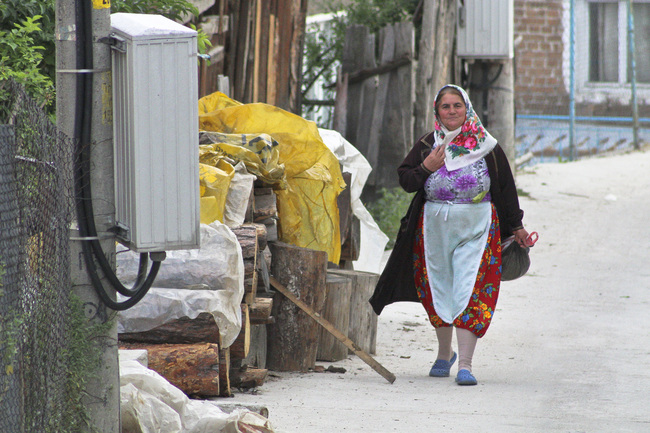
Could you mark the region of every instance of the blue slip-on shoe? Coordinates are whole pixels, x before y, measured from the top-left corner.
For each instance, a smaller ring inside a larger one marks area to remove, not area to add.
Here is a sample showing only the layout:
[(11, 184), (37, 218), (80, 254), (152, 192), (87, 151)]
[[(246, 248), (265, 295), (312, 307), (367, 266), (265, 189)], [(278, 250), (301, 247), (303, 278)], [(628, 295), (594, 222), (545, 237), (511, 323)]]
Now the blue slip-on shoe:
[(439, 359), (435, 361), (429, 373), (429, 376), (434, 377), (450, 377), (450, 370), (452, 366), (455, 362), (458, 356), (455, 351), (452, 356), (451, 360), (447, 361)]
[(456, 378), (456, 382), (460, 385), (477, 385), (477, 380), (468, 369), (462, 369), (460, 370), (459, 370)]

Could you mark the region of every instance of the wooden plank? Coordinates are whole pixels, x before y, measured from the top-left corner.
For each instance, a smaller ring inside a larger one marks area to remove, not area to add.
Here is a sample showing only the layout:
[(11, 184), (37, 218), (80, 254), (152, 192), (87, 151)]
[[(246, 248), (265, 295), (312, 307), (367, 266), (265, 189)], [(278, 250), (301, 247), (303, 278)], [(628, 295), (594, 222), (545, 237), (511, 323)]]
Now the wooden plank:
[(260, 40), (259, 71), (258, 94), (259, 102), (268, 102), (267, 95), (268, 82), (267, 80), (270, 51), (269, 50), (269, 42), (273, 39), (273, 35), (270, 32), (270, 11), (271, 1), (260, 1), (261, 8), (260, 19)]
[(353, 261), (358, 260), (360, 252), (361, 234), (361, 228), (360, 221), (357, 217), (353, 215), (348, 235), (345, 241), (342, 245), (341, 252), (341, 260), (346, 261)]
[[(357, 117), (358, 121), (354, 131), (357, 141), (352, 143), (356, 146), (363, 155), (367, 157), (369, 148), (368, 125), (371, 124), (373, 116), (378, 87), (378, 81), (377, 77), (372, 77), (357, 85), (352, 86), (360, 88), (359, 100), (359, 104)], [(366, 69), (376, 67), (375, 53), (376, 49), (376, 39), (374, 34), (370, 34), (365, 42), (363, 47), (362, 58), (363, 59), (362, 68)]]
[(259, 98), (260, 78), (261, 49), (262, 13), (262, 1), (258, 0), (256, 4), (254, 34), (255, 45), (254, 43), (255, 50), (253, 66), (254, 69), (253, 74), (253, 83), (252, 102), (261, 102)]
[(219, 395), (222, 397), (228, 397), (232, 395), (230, 380), (230, 367), (231, 361), (229, 348), (222, 348), (219, 352)]
[(352, 174), (348, 172), (342, 172), (343, 179), (347, 187), (341, 192), (337, 198), (337, 206), (339, 210), (340, 238), (343, 245), (348, 236), (352, 222), (353, 214), (351, 203), (351, 192), (350, 187), (352, 179)]
[(273, 105), (277, 105), (277, 85), (278, 75), (276, 69), (279, 47), (277, 31), (277, 16), (272, 13), (269, 18), (270, 24), (269, 33), (270, 37), (269, 40), (268, 55), (267, 78), (267, 103)]
[[(381, 136), (386, 132), (383, 127), (386, 106), (389, 90), (390, 78), (390, 74), (384, 74), (378, 77), (378, 84), (377, 91), (372, 112), (372, 118), (368, 132), (368, 147), (366, 157), (370, 165), (374, 168), (380, 166), (379, 153)], [(395, 48), (395, 34), (393, 26), (388, 25), (380, 30), (381, 52), (380, 59), (380, 63), (386, 63), (393, 60)], [(367, 184), (374, 186), (377, 182), (376, 170), (373, 170), (368, 177)]]
[(295, 295), (277, 280), (271, 276), (271, 284), (281, 293), (295, 304), (329, 332), (342, 342), (360, 358), (383, 377), (392, 384), (395, 381), (396, 377), (367, 353), (360, 348), (339, 330), (326, 320), (318, 313)]
[(243, 365), (259, 368), (266, 368), (267, 352), (268, 347), (267, 330), (266, 325), (251, 325), (251, 341), (249, 355), (242, 362)]
[[(341, 74), (348, 74), (348, 75), (364, 68), (364, 61), (367, 41), (371, 39), (374, 45), (374, 38), (366, 26), (358, 25), (352, 25), (347, 28), (345, 37), (341, 70)], [(349, 85), (347, 95), (346, 122), (346, 127), (344, 137), (359, 149), (361, 153), (365, 155), (365, 150), (357, 146), (365, 146), (365, 140), (357, 140), (357, 132), (360, 122), (359, 117), (361, 113), (362, 87), (359, 83), (359, 85)], [(374, 60), (374, 46), (373, 47), (372, 59)]]
[[(379, 138), (377, 165), (373, 166), (376, 180), (375, 187), (380, 188), (392, 188), (399, 187), (398, 178), (395, 174), (400, 163), (411, 149), (413, 142), (413, 118), (412, 111), (414, 95), (413, 90), (411, 62), (409, 60), (382, 77), (388, 77), (388, 86), (390, 90), (386, 97), (384, 116), (382, 124), (383, 129)], [(394, 58), (409, 59), (413, 56), (412, 50), (414, 45), (414, 30), (412, 22), (405, 22), (392, 25), (395, 43), (394, 44)]]
[(347, 131), (347, 116), (348, 94), (348, 74), (343, 74), (340, 66), (337, 73), (336, 96), (334, 109), (333, 129), (339, 132), (345, 138)]
[(243, 359), (247, 357), (250, 349), (250, 322), (249, 309), (247, 304), (243, 303), (241, 304), (242, 320), (242, 324), (240, 332), (235, 340), (230, 347), (230, 351), (231, 359)]

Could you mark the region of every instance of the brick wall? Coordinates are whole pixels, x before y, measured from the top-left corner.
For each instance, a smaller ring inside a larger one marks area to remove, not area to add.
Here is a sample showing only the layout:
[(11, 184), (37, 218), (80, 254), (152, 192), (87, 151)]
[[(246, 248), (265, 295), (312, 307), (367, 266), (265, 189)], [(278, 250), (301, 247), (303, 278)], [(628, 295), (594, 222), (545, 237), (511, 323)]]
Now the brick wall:
[(515, 47), (515, 74), (516, 108), (517, 114), (568, 114), (569, 95), (565, 89), (562, 74), (562, 64), (563, 46), (562, 35), (564, 27), (562, 20), (562, 0), (533, 1), (515, 0), (514, 5), (514, 33), (515, 41), (520, 41)]

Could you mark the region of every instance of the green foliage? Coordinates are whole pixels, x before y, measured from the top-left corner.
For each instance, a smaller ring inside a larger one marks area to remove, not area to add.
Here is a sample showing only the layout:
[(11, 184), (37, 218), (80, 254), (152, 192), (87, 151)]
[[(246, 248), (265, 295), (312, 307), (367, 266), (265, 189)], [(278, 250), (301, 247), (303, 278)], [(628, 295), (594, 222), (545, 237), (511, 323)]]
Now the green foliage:
[(386, 187), (379, 190), (379, 198), (370, 204), (366, 205), (370, 213), (380, 228), (389, 238), (386, 248), (388, 250), (393, 248), (400, 225), (401, 218), (405, 215), (407, 211), (414, 194), (405, 192), (400, 188), (387, 189)]
[[(46, 110), (50, 116), (54, 116), (56, 52), (55, 47), (55, 0), (0, 0), (0, 82), (10, 78), (24, 85), (30, 96), (34, 97)], [(181, 21), (183, 17), (194, 17), (198, 15), (198, 9), (187, 0), (114, 0), (111, 6), (111, 12), (121, 12), (159, 14), (176, 21)], [(2, 109), (7, 109), (7, 97), (0, 86), (0, 118)], [(205, 48), (210, 42), (205, 34), (199, 31), (199, 47)]]
[[(351, 0), (348, 5), (344, 5), (341, 1), (331, 0), (324, 5), (333, 17), (325, 30), (315, 26), (306, 28), (304, 51), (302, 95), (304, 99), (313, 86), (320, 82), (324, 83), (323, 92), (325, 99), (335, 99), (335, 91), (331, 86), (336, 80), (337, 68), (343, 56), (343, 48), (347, 26), (355, 24), (366, 25), (373, 33), (388, 25), (411, 20), (420, 0)], [(304, 112), (308, 114), (318, 108), (306, 106)]]
[[(202, 28), (197, 28), (195, 24), (190, 24), (190, 27), (197, 32), (197, 49), (200, 54), (206, 54), (209, 47), (212, 47), (212, 43), (209, 36), (205, 32)], [(207, 65), (210, 65), (210, 59), (206, 59)]]
[(347, 10), (349, 22), (353, 24), (360, 24), (365, 25), (369, 28), (371, 32), (375, 32), (388, 25), (404, 21), (411, 20), (418, 4), (420, 0), (393, 0), (389, 1), (383, 0), (353, 0), (353, 2)]
[(187, 0), (113, 0), (111, 3), (111, 12), (139, 13), (148, 14), (159, 14), (175, 21), (182, 22), (185, 16), (198, 16), (199, 12), (197, 8)]
[(39, 24), (40, 22), (41, 31), (31, 33), (33, 45), (44, 47), (42, 54), (42, 60), (39, 65), (42, 74), (48, 77), (53, 83), (55, 80), (55, 70), (56, 62), (54, 44), (55, 46), (55, 0), (0, 0), (0, 31), (11, 31), (14, 27), (14, 23), (21, 23), (29, 18), (40, 16)]
[[(42, 33), (39, 21), (42, 17), (37, 15), (33, 17), (28, 17), (19, 23), (14, 24), (11, 30), (0, 30), (0, 82), (11, 79), (25, 86), (29, 94), (37, 100), (45, 110), (51, 112), (53, 108), (54, 96), (54, 83), (46, 73), (43, 54), (45, 47), (36, 44), (37, 35)], [(8, 96), (5, 89), (0, 88), (0, 111), (11, 108), (7, 104)], [(0, 118), (5, 113), (0, 113)]]
[(101, 344), (104, 337), (114, 325), (114, 317), (103, 323), (90, 322), (85, 316), (81, 299), (75, 295), (71, 295), (69, 299), (69, 315), (68, 319), (69, 343), (64, 355), (67, 372), (67, 380), (65, 385), (66, 399), (66, 405), (62, 414), (62, 424), (68, 428), (67, 432), (93, 432), (98, 430), (93, 426), (88, 414), (87, 394), (89, 381), (98, 378), (100, 374), (99, 368), (102, 362), (103, 352)]

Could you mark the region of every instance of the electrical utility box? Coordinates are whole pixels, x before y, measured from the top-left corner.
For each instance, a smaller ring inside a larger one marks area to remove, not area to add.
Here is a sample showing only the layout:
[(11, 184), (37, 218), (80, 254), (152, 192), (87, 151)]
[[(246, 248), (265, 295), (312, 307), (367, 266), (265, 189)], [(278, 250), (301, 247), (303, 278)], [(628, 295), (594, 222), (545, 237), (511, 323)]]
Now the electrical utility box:
[(464, 58), (487, 59), (509, 59), (514, 57), (513, 37), (514, 33), (514, 7), (513, 0), (458, 0), (457, 31), (457, 56)]
[(197, 32), (159, 15), (116, 13), (111, 15), (111, 22), (114, 134), (114, 165), (116, 200), (116, 231), (120, 242), (137, 252), (148, 252), (198, 248), (200, 240), (200, 218), (198, 133)]

